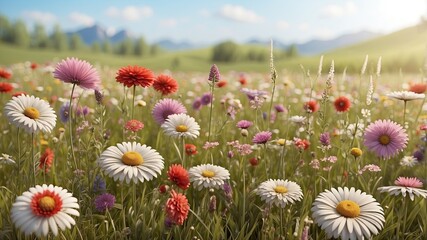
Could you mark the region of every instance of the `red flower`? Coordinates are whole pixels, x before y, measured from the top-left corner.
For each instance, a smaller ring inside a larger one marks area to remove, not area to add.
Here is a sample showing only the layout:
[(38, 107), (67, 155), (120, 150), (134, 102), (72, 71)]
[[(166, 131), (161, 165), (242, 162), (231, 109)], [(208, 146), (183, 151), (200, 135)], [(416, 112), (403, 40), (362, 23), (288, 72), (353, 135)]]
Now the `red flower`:
[(0, 69), (0, 78), (9, 79), (11, 78), (12, 74), (9, 72), (1, 68)]
[(222, 80), (218, 82), (217, 85), (218, 88), (221, 88), (227, 85), (227, 82), (224, 80)]
[(20, 92), (16, 92), (11, 95), (15, 97), (22, 95), (26, 95), (28, 94), (22, 91)]
[(133, 132), (136, 132), (144, 128), (144, 124), (141, 122), (137, 120), (133, 119), (128, 121), (127, 121), (125, 125), (125, 129), (129, 130)]
[(344, 96), (340, 96), (334, 101), (334, 105), (337, 112), (345, 112), (349, 110), (351, 105), (351, 104), (350, 100), (346, 97)]
[(54, 153), (50, 148), (46, 148), (46, 149), (41, 157), (40, 156), (39, 163), (39, 168), (40, 170), (44, 170), (46, 173), (50, 170), (52, 163), (54, 159)]
[(178, 193), (176, 193), (173, 189), (171, 192), (171, 196), (172, 197), (167, 200), (165, 211), (166, 209), (166, 214), (169, 220), (170, 220), (175, 224), (182, 225), (187, 218), (190, 207), (190, 206), (187, 199), (185, 195)]
[(186, 169), (181, 166), (181, 165), (174, 164), (170, 166), (167, 175), (168, 173), (168, 179), (174, 183), (180, 188), (184, 190), (185, 190), (190, 186), (190, 182), (189, 175)]
[(310, 142), (309, 141), (305, 139), (300, 139), (298, 138), (294, 140), (294, 142), (295, 146), (299, 149), (304, 150), (308, 149), (310, 145)]
[(317, 111), (318, 111), (319, 107), (318, 102), (314, 100), (311, 100), (307, 102), (304, 105), (304, 109), (308, 112), (313, 113)]
[(259, 163), (259, 161), (257, 157), (254, 157), (249, 159), (249, 164), (250, 162), (251, 166), (257, 166)]
[(34, 70), (38, 67), (37, 63), (31, 63), (30, 67), (33, 71)]
[(244, 75), (242, 75), (244, 74), (240, 75), (239, 80), (240, 84), (242, 85), (246, 85), (247, 83), (247, 81)]
[(422, 94), (423, 93), (427, 90), (427, 84), (423, 83), (413, 83), (415, 84), (411, 84), (409, 88), (409, 91), (416, 93)]
[(171, 77), (167, 75), (163, 75), (163, 74), (157, 77), (153, 84), (153, 88), (157, 91), (162, 93), (162, 95), (166, 95), (174, 93), (178, 90), (178, 84), (176, 80)]
[(13, 90), (13, 86), (9, 83), (4, 82), (0, 82), (0, 93), (8, 93), (12, 91)]
[(191, 144), (185, 144), (185, 150), (186, 154), (192, 156), (190, 155), (194, 155), (198, 153), (197, 151), (197, 147), (195, 145)]
[(123, 67), (119, 69), (117, 73), (116, 80), (117, 82), (121, 83), (127, 87), (137, 86), (138, 85), (145, 88), (150, 86), (153, 85), (155, 78), (154, 73), (150, 70), (146, 68), (138, 66), (126, 66), (128, 67)]
[(163, 184), (159, 186), (159, 192), (163, 194), (164, 193), (168, 191), (169, 187), (168, 185)]

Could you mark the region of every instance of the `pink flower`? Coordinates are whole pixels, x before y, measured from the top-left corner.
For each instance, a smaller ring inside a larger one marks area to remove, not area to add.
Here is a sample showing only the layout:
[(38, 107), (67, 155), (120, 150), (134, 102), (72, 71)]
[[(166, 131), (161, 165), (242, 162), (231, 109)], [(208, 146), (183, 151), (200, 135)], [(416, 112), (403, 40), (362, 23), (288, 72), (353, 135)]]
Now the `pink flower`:
[(129, 120), (125, 125), (125, 129), (129, 130), (133, 132), (136, 132), (144, 128), (144, 124), (141, 122), (137, 120), (133, 119), (131, 120)]
[(206, 142), (203, 147), (203, 149), (207, 149), (206, 150), (210, 148), (213, 148), (220, 145), (219, 144), (218, 142)]
[(418, 179), (414, 177), (410, 178), (406, 177), (400, 177), (396, 180), (395, 180), (394, 184), (398, 186), (408, 187), (417, 188), (421, 188), (423, 185), (423, 183)]
[(100, 82), (100, 77), (97, 71), (91, 64), (86, 61), (75, 58), (68, 58), (58, 63), (53, 73), (54, 77), (64, 82), (69, 83), (75, 84), (85, 89), (92, 89), (94, 90), (99, 88)]

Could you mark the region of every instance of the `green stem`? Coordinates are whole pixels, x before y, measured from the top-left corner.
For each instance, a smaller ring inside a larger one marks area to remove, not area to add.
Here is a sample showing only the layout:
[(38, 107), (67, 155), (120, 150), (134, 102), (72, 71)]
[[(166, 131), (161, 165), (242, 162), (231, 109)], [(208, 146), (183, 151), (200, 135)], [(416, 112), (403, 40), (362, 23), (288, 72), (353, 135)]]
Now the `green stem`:
[(286, 175), (286, 166), (284, 160), (284, 158), (285, 146), (283, 146), (281, 151), (280, 158), (280, 162), (279, 175), (278, 175), (280, 179), (285, 179)]
[(70, 96), (68, 118), (69, 116), (68, 122), (69, 120), (69, 127), (70, 143), (71, 153), (74, 164), (76, 169), (78, 169), (74, 151), (73, 137), (72, 120), (73, 122), (72, 115), (72, 105), (73, 95), (75, 88), (76, 84), (73, 84), (71, 94)]
[(34, 133), (32, 133), (31, 136), (31, 155), (32, 161), (31, 161), (33, 165), (32, 170), (33, 168), (33, 187), (36, 183), (36, 164), (35, 160), (36, 161), (34, 157)]
[(266, 129), (270, 130), (271, 117), (273, 102), (274, 95), (275, 91), (275, 87), (276, 87), (275, 81), (273, 81), (273, 84), (271, 97), (269, 109), (269, 119), (267, 124), (268, 128)]
[(135, 99), (136, 85), (134, 85), (133, 88), (133, 93), (131, 105), (131, 119), (134, 119), (134, 111)]
[(185, 139), (186, 138), (182, 137), (182, 156), (181, 163), (182, 161), (182, 165), (185, 169), (185, 154), (186, 156), (185, 149)]
[(210, 111), (209, 118), (208, 135), (208, 142), (210, 142), (211, 133), (212, 117), (213, 106), (214, 94), (215, 81), (214, 80), (211, 84), (211, 96)]
[(407, 102), (408, 101), (404, 100), (404, 104), (403, 119), (403, 127), (405, 127), (406, 113), (406, 108)]
[[(17, 131), (18, 153), (17, 163), (18, 167), (18, 172), (17, 176), (21, 175), (20, 174), (21, 168), (21, 152), (20, 141), (19, 132), (19, 128), (17, 128)], [(21, 193), (21, 183), (20, 179), (22, 178), (18, 177), (17, 179), (18, 193)]]

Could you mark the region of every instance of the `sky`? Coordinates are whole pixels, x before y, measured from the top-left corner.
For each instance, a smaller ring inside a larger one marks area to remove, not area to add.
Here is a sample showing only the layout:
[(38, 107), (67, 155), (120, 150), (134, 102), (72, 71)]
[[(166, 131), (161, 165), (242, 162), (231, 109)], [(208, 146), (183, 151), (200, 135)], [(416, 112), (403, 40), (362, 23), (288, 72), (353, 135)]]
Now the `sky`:
[(301, 43), (314, 39), (331, 39), (340, 35), (354, 33), (364, 30), (386, 34), (416, 24), (423, 16), (427, 19), (427, 0), (300, 0), (296, 1), (286, 0), (237, 0), (233, 1), (217, 0), (206, 1), (200, 0), (101, 0), (48, 1), (44, 0), (31, 1), (21, 0), (0, 0), (0, 14), (6, 16), (11, 22), (21, 19), (25, 21), (30, 31), (36, 22), (42, 23), (49, 32), (55, 24), (59, 24), (64, 31), (74, 31), (81, 28), (98, 24), (107, 29), (109, 35), (123, 29), (129, 30), (135, 36), (143, 36), (150, 44), (166, 38), (175, 41), (188, 41), (194, 43), (215, 43), (226, 40), (232, 40), (238, 42), (245, 42), (252, 39), (265, 40), (274, 39), (287, 43)]

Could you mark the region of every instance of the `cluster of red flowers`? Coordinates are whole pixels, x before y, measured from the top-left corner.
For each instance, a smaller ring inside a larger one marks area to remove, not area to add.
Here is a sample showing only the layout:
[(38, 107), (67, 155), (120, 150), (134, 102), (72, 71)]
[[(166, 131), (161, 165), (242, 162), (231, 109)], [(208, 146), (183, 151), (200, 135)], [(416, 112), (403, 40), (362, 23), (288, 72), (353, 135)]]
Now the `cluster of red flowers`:
[[(351, 106), (351, 102), (348, 98), (344, 96), (339, 96), (334, 102), (334, 106), (336, 111), (339, 112), (345, 112), (349, 110)], [(305, 102), (303, 107), (307, 112), (312, 113), (317, 112), (319, 109), (319, 105), (317, 101), (315, 100), (312, 100)]]

